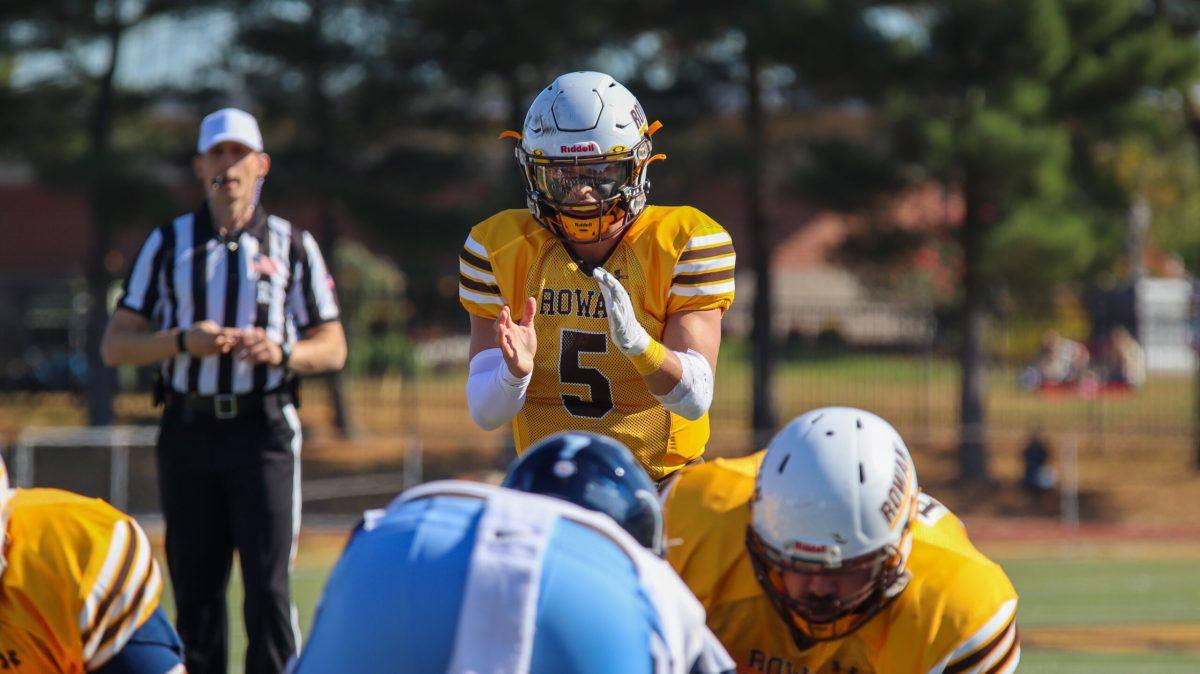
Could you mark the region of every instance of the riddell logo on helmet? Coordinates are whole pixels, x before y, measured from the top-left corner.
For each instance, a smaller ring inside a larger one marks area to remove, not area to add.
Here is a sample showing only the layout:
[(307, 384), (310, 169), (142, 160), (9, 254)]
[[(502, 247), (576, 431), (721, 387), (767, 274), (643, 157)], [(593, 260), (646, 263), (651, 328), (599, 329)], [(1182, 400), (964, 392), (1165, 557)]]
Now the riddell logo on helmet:
[(816, 545), (810, 544), (800, 541), (794, 541), (791, 545), (792, 549), (799, 552), (810, 553), (825, 553), (828, 549), (828, 545)]
[(560, 152), (564, 154), (595, 153), (599, 153), (599, 147), (593, 140), (585, 143), (577, 143), (569, 145), (560, 145)]

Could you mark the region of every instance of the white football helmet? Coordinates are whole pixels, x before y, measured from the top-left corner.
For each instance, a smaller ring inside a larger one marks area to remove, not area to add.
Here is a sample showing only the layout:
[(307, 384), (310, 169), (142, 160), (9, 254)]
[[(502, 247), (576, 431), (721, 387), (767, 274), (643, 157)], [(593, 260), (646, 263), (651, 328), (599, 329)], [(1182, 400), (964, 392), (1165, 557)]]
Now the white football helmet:
[[(905, 565), (911, 547), (910, 520), (915, 516), (919, 489), (911, 455), (895, 428), (874, 414), (854, 408), (834, 407), (813, 410), (793, 420), (770, 441), (756, 480), (746, 544), (759, 581), (800, 645), (841, 638), (859, 628), (903, 590), (909, 580)], [(841, 596), (792, 595), (785, 588), (784, 572), (831, 581), (836, 577), (864, 580)]]
[(535, 219), (561, 239), (574, 243), (591, 243), (617, 236), (639, 216), (645, 207), (650, 184), (647, 178), (647, 165), (666, 155), (652, 155), (651, 136), (662, 126), (658, 121), (650, 125), (638, 100), (611, 76), (596, 72), (574, 72), (559, 76), (535, 98), (527, 114), (522, 133), (506, 132), (501, 136), (520, 139), (515, 152), (526, 183), (527, 205)]

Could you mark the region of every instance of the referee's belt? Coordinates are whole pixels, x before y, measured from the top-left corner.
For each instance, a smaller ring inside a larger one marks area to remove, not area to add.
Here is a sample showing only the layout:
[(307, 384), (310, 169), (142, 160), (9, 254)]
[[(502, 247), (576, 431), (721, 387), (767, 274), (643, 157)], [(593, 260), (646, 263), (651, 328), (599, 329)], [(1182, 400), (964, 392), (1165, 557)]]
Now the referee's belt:
[(167, 393), (165, 402), (167, 408), (180, 408), (197, 415), (209, 416), (223, 420), (233, 419), (248, 413), (261, 412), (267, 399), (272, 398), (283, 398), (288, 396), (287, 392), (278, 391), (262, 393), (205, 395), (191, 394), (184, 394), (172, 391)]

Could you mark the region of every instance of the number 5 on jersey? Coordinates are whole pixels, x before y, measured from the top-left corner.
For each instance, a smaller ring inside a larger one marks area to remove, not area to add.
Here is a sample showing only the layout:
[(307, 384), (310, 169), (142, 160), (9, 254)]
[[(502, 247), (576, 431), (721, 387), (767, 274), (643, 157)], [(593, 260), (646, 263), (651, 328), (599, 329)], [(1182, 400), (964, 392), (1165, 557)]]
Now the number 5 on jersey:
[(597, 368), (580, 366), (580, 353), (608, 353), (608, 334), (603, 332), (592, 332), (564, 329), (561, 332), (559, 367), (560, 382), (564, 384), (574, 384), (588, 387), (590, 401), (580, 396), (564, 393), (561, 396), (565, 408), (572, 416), (596, 419), (601, 419), (614, 409), (611, 382)]

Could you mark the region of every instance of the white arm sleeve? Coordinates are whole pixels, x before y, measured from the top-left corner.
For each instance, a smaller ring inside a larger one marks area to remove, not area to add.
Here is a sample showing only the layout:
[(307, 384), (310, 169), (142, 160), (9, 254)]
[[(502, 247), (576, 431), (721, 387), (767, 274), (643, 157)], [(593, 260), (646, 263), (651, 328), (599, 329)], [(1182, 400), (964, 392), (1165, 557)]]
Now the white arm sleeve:
[(704, 356), (689, 348), (687, 353), (674, 352), (681, 362), (682, 374), (679, 382), (669, 393), (656, 397), (666, 409), (689, 420), (697, 420), (707, 412), (711, 404), (714, 390), (714, 376), (712, 368)]
[(523, 406), (528, 385), (532, 376), (532, 372), (521, 379), (516, 377), (509, 371), (500, 348), (491, 348), (478, 353), (470, 362), (466, 391), (469, 411), (474, 423), (486, 430), (493, 430), (510, 421)]

